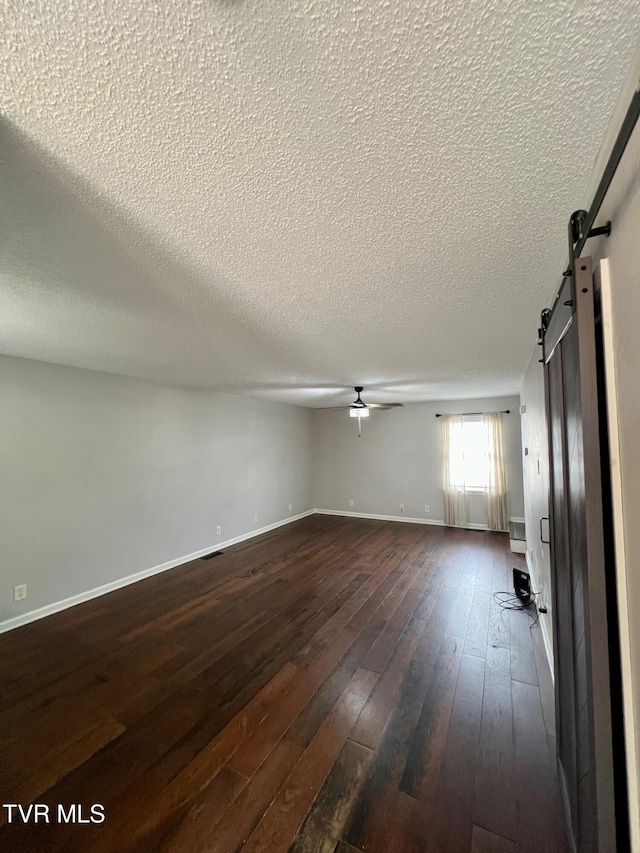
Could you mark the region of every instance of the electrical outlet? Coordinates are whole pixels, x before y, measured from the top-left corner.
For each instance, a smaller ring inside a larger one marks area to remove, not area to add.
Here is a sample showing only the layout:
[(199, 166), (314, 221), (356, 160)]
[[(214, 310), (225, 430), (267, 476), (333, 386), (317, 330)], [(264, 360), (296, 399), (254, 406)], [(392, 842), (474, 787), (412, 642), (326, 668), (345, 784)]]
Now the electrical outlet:
[(254, 522), (257, 523), (258, 521), (258, 516), (256, 513), (254, 516)]
[(23, 600), (27, 598), (27, 587), (28, 586), (25, 584), (14, 586), (14, 602)]
[(217, 525), (216, 528), (216, 533), (217, 535), (221, 535), (221, 525)]
[(403, 512), (404, 512), (404, 505), (402, 502), (400, 505), (400, 511)]
[(425, 505), (424, 509), (425, 513), (429, 513), (430, 511), (430, 507), (429, 505)]
[(349, 499), (348, 503), (350, 507), (351, 506), (354, 506), (354, 502), (353, 499)]
[(290, 503), (289, 502), (288, 509), (289, 507), (289, 511), (290, 513), (293, 509), (293, 505)]

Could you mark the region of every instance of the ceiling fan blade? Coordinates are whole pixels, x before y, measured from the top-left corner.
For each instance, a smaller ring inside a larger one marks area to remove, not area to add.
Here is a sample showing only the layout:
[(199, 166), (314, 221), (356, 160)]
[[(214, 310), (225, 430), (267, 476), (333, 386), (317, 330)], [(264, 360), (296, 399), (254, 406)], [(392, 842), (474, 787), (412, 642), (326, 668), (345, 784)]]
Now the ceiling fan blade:
[[(364, 406), (369, 409), (383, 410), (387, 410), (398, 407), (404, 407), (404, 404), (400, 403), (374, 404), (368, 403)], [(335, 406), (329, 406), (317, 407), (318, 409), (325, 410), (332, 410), (341, 409), (345, 410), (354, 408), (353, 404), (347, 404), (349, 405)]]
[(402, 407), (405, 405), (401, 403), (390, 403), (384, 404), (366, 403), (367, 407), (371, 409), (383, 410), (387, 410), (398, 407)]

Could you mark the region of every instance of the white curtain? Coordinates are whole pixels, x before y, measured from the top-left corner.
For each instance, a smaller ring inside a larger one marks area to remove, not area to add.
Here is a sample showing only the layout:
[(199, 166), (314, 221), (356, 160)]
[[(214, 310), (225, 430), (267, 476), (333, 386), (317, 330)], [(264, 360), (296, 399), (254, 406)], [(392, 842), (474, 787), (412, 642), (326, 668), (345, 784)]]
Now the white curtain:
[(488, 525), (489, 529), (503, 531), (508, 529), (508, 524), (506, 494), (506, 482), (504, 461), (502, 427), (502, 419), (500, 413), (494, 412), (484, 414), (483, 419), (486, 428), (485, 432), (487, 444), (486, 452), (487, 466), (486, 488)]
[(467, 522), (467, 509), (465, 485), (464, 465), (463, 420), (460, 415), (443, 415), (443, 453), (442, 457), (444, 502), (444, 518), (445, 524), (455, 526), (465, 526)]
[(445, 524), (455, 526), (466, 526), (468, 522), (467, 498), (469, 494), (486, 496), (488, 529), (504, 531), (508, 528), (506, 496), (506, 482), (503, 451), (502, 422), (500, 413), (495, 412), (476, 416), (443, 415), (443, 449), (442, 462)]

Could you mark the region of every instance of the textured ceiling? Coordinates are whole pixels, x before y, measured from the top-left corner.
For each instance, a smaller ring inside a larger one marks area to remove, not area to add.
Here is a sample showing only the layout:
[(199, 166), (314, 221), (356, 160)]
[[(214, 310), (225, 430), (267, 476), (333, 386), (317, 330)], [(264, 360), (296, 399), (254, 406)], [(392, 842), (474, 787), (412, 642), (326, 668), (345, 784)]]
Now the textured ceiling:
[(565, 261), (566, 222), (572, 210), (589, 204), (584, 190), (640, 33), (640, 5), (634, 0), (613, 3), (552, 0), (352, 0), (210, 0), (202, 1), (5, 0), (2, 9), (0, 216), (1, 352), (169, 382), (244, 392), (315, 406), (351, 399), (339, 389), (359, 383), (373, 389), (368, 399), (414, 400), (516, 393), (535, 339), (535, 328)]

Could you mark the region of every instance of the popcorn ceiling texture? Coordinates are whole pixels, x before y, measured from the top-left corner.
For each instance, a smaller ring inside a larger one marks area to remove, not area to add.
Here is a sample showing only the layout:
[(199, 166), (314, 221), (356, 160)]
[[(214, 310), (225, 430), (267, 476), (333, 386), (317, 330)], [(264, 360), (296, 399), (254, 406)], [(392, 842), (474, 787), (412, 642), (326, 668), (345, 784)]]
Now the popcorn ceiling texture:
[(548, 304), (566, 258), (566, 224), (572, 209), (587, 206), (586, 183), (639, 38), (640, 6), (635, 0), (614, 3), (547, 0), (352, 0), (213, 0), (169, 3), (83, 0), (4, 1), (2, 16), (0, 224), (1, 350), (10, 354), (176, 383), (240, 391), (307, 405), (323, 405), (351, 399), (340, 387), (361, 383), (376, 390), (369, 398), (411, 400), (498, 395), (517, 392), (534, 342), (540, 309)]

